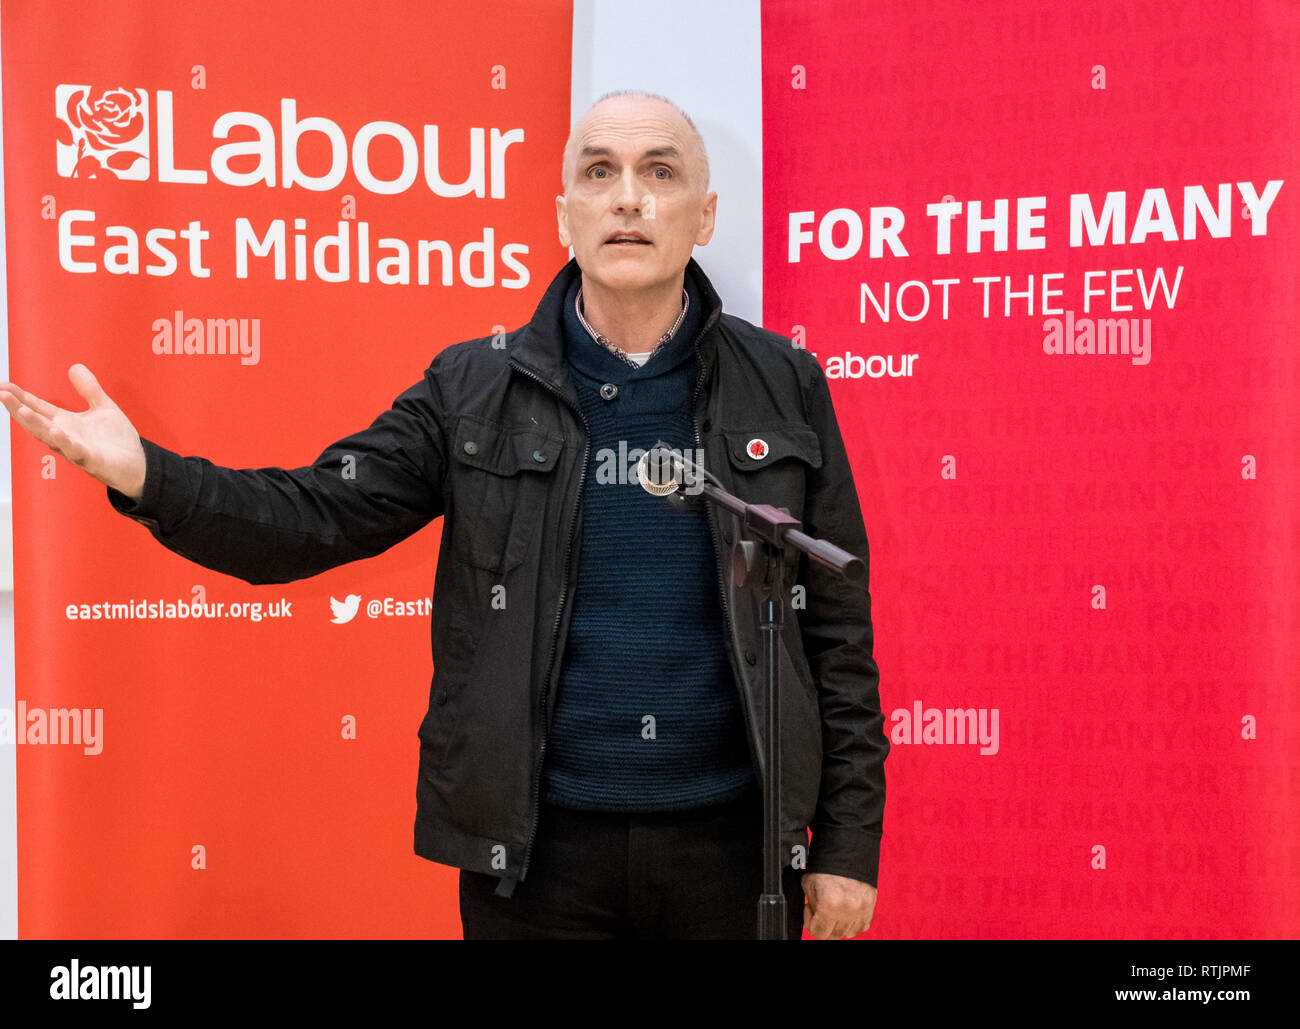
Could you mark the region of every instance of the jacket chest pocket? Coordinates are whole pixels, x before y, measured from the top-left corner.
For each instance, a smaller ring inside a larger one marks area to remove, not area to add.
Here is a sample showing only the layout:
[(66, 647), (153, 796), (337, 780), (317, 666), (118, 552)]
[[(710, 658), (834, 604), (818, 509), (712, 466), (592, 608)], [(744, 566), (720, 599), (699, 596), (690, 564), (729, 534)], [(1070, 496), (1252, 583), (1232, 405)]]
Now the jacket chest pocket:
[(551, 487), (564, 440), (536, 425), (505, 425), (473, 416), (461, 416), (455, 432), (453, 452), (454, 464), (451, 490), (455, 522), (452, 536), (454, 552), (473, 566), (501, 576), (520, 564), (525, 559), (532, 536), (547, 507), (545, 494)]
[(823, 458), (817, 434), (805, 425), (786, 424), (755, 429), (725, 428), (721, 430), (734, 480), (736, 495), (750, 503), (764, 503), (786, 508), (795, 517), (802, 518), (808, 472), (822, 467)]

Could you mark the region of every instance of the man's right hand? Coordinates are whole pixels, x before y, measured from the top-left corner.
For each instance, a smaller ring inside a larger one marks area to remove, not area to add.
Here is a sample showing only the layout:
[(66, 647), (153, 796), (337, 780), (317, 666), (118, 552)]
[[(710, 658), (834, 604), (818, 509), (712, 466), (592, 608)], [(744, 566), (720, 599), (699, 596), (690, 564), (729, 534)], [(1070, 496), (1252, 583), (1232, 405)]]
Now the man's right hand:
[(69, 378), (77, 392), (89, 403), (89, 409), (78, 413), (60, 408), (22, 389), (12, 382), (0, 382), (0, 401), (19, 424), (46, 446), (101, 482), (137, 501), (142, 497), (146, 470), (146, 458), (139, 434), (118, 406), (106, 395), (89, 369), (80, 363), (69, 368)]

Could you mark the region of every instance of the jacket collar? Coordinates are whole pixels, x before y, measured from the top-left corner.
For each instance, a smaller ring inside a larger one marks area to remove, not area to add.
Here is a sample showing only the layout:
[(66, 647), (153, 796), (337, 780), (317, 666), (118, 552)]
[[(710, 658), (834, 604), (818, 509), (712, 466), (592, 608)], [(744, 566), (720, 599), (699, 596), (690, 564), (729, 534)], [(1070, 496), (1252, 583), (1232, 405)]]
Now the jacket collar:
[[(511, 363), (532, 373), (576, 403), (576, 397), (567, 381), (564, 351), (563, 305), (570, 285), (582, 275), (575, 257), (571, 258), (550, 284), (531, 319), (523, 328), (514, 346), (510, 359)], [(714, 332), (722, 312), (722, 301), (698, 263), (690, 257), (684, 273), (691, 279), (691, 291), (701, 302), (703, 319), (695, 343), (702, 369), (707, 376), (715, 350)]]

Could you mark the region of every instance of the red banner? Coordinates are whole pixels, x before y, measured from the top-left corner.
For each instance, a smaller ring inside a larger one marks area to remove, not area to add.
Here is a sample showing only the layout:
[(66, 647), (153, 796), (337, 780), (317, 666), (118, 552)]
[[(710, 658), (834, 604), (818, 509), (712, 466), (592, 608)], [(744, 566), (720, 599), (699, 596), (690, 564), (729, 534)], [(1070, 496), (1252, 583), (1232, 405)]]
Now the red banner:
[(873, 610), (890, 757), (876, 937), (1276, 937), (1300, 930), (1299, 753), (1295, 696), (1300, 649), (1300, 550), (1296, 332), (1297, 10), (1293, 4), (1075, 5), (806, 3), (772, 0), (763, 4), (765, 248), (765, 324), (814, 352), (826, 370), (851, 454), (871, 542)]

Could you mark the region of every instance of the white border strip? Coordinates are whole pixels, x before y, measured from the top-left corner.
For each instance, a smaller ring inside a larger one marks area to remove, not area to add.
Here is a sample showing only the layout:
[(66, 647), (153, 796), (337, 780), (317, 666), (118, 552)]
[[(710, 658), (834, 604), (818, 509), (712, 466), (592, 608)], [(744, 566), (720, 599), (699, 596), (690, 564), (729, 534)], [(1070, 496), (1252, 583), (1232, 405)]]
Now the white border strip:
[[(0, 707), (16, 711), (15, 688), (12, 510), (10, 432), (10, 416), (7, 411), (0, 418)], [(17, 940), (17, 875), (16, 746), (0, 745), (0, 938)], [(9, 380), (9, 362), (7, 302), (8, 289), (4, 216), (3, 121), (3, 86), (0, 82), (0, 379)]]

